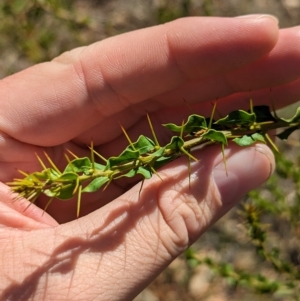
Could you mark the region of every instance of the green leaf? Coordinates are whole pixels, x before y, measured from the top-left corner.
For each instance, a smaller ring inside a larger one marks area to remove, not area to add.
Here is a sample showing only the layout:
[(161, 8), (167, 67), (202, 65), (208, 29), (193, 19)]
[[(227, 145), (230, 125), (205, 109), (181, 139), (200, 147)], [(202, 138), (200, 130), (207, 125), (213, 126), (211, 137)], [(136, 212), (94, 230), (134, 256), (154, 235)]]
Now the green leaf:
[(158, 158), (162, 156), (164, 154), (165, 148), (166, 147), (160, 147), (158, 150), (151, 154), (152, 157), (158, 157)]
[(152, 177), (152, 171), (147, 169), (147, 168), (141, 166), (141, 167), (138, 168), (138, 172), (136, 173), (143, 175), (145, 179), (148, 179)]
[(227, 145), (227, 139), (224, 133), (213, 129), (209, 129), (205, 134), (203, 134), (202, 138), (206, 140), (209, 140), (215, 142), (219, 142), (225, 145)]
[(57, 197), (58, 198), (62, 200), (66, 200), (72, 198), (74, 195), (74, 191), (76, 187), (78, 179), (78, 175), (74, 173), (68, 172), (70, 173), (65, 173), (60, 176), (57, 180), (57, 182), (61, 182), (62, 183), (62, 187)]
[(276, 136), (282, 140), (287, 140), (290, 135), (295, 131), (299, 129), (300, 129), (300, 125), (296, 125), (296, 126), (285, 129), (285, 130), (278, 134)]
[(251, 136), (245, 135), (243, 136), (242, 137), (233, 139), (233, 141), (237, 144), (241, 146), (248, 146), (254, 143), (253, 138), (252, 140)]
[(92, 167), (85, 169), (83, 173), (86, 175), (90, 175), (94, 173), (95, 170), (100, 171), (104, 171), (106, 166), (98, 163), (94, 162), (94, 170), (92, 165), (90, 166)]
[(114, 178), (116, 179), (124, 177), (128, 177), (128, 178), (136, 176), (138, 174), (140, 174), (145, 177), (144, 178), (148, 179), (151, 178), (152, 174), (152, 172), (146, 168), (142, 166), (139, 166), (138, 168), (130, 170), (130, 171), (125, 174), (119, 176)]
[(154, 146), (155, 148), (155, 143), (149, 138), (142, 135), (141, 135), (136, 142), (133, 143), (133, 146), (131, 145), (126, 148), (131, 151), (138, 150), (141, 155), (153, 150)]
[(33, 178), (35, 178), (42, 181), (45, 181), (49, 179), (49, 176), (54, 170), (50, 168), (45, 170), (44, 170), (40, 172), (35, 172), (32, 174), (28, 175), (27, 179), (28, 178), (30, 181)]
[(163, 124), (163, 126), (170, 130), (174, 132), (181, 132), (183, 127), (183, 132), (185, 133), (189, 133), (196, 132), (204, 128), (207, 128), (207, 124), (206, 119), (202, 116), (194, 114), (193, 114), (189, 116), (188, 120), (184, 125), (178, 126), (172, 123), (167, 124)]
[(76, 173), (72, 172), (67, 172), (69, 173), (64, 173), (61, 175), (60, 176), (56, 181), (59, 182), (63, 182), (61, 183), (67, 182), (74, 181), (72, 180), (77, 180), (79, 176)]
[(95, 170), (102, 171), (105, 169), (105, 165), (94, 162), (94, 166)]
[(290, 124), (291, 123), (299, 123), (300, 121), (300, 107), (298, 107), (296, 113), (293, 117), (289, 119), (281, 118), (281, 120), (285, 121)]
[(177, 136), (173, 136), (171, 140), (165, 147), (165, 149), (168, 149), (176, 151), (178, 150), (184, 145), (184, 141), (181, 137)]
[(71, 185), (67, 187), (62, 189), (58, 195), (56, 197), (60, 199), (61, 200), (68, 200), (74, 196), (74, 192), (76, 185), (75, 181), (74, 183), (75, 184), (71, 186)]
[(61, 176), (61, 173), (60, 173), (55, 170), (51, 168), (48, 169), (48, 175), (50, 180), (51, 178), (51, 181), (55, 181), (57, 178)]
[(57, 197), (58, 193), (57, 191), (54, 191), (50, 189), (47, 189), (42, 192), (47, 196), (51, 198), (53, 197)]
[(261, 106), (255, 106), (253, 107), (253, 111), (256, 116), (256, 122), (261, 123), (259, 122), (273, 121), (275, 122), (279, 120), (275, 118), (270, 111), (270, 110), (269, 106), (263, 105)]
[(122, 174), (116, 177), (114, 177), (114, 179), (118, 179), (123, 177), (127, 177), (129, 178), (134, 177), (137, 173), (137, 168), (134, 168), (132, 169), (128, 172), (124, 174)]
[(109, 158), (106, 166), (105, 169), (108, 170), (115, 166), (122, 165), (126, 163), (131, 162), (138, 159), (140, 155), (139, 151), (132, 151), (127, 149), (121, 153), (118, 157), (111, 157)]
[(265, 139), (263, 135), (259, 133), (255, 133), (251, 135), (251, 138), (255, 141), (266, 143)]
[(44, 190), (44, 192), (47, 196), (52, 197), (56, 197), (62, 200), (67, 200), (73, 197), (74, 195), (74, 191), (76, 187), (78, 180), (78, 175), (75, 173), (68, 172), (70, 173), (65, 173), (56, 179), (56, 182), (60, 184), (60, 186), (54, 186), (48, 189)]
[(55, 181), (62, 175), (55, 170), (51, 168), (49, 168), (39, 172), (34, 172), (34, 173), (27, 176), (26, 179), (29, 181), (39, 181), (44, 182)]
[(109, 181), (109, 178), (107, 177), (98, 177), (89, 183), (82, 191), (83, 192), (94, 192), (100, 189), (103, 185)]
[(254, 113), (250, 113), (243, 110), (238, 110), (230, 113), (225, 117), (220, 119), (213, 124), (231, 126), (245, 126), (253, 124), (256, 121)]
[(265, 143), (265, 139), (264, 138), (261, 134), (257, 133), (255, 133), (251, 135), (245, 135), (239, 138), (236, 138), (232, 140), (237, 144), (241, 146), (247, 146), (251, 145), (256, 142), (261, 142)]
[(64, 171), (64, 173), (69, 172), (83, 172), (88, 169), (91, 169), (92, 167), (92, 165), (90, 159), (87, 157), (83, 157), (85, 158), (80, 158), (72, 160), (67, 166)]
[(153, 166), (155, 170), (156, 170), (161, 167), (172, 161), (178, 157), (180, 155), (176, 154), (171, 155), (173, 156), (163, 156), (159, 158), (155, 161), (154, 166)]
[[(179, 153), (175, 153), (184, 145), (184, 141), (181, 137), (177, 136), (173, 136), (170, 142), (164, 147), (158, 150), (156, 154), (157, 155), (157, 159), (154, 164), (153, 167), (155, 170), (163, 166), (169, 162), (170, 162), (179, 156)], [(165, 150), (170, 150), (175, 152), (173, 153), (168, 156), (163, 156), (163, 154)], [(152, 154), (153, 155), (156, 153)]]

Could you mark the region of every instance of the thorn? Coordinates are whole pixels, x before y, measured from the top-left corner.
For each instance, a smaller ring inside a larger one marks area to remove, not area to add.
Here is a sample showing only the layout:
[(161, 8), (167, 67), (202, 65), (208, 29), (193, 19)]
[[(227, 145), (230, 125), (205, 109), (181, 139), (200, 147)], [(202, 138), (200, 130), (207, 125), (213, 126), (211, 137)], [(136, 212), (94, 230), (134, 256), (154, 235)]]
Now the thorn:
[[(107, 163), (108, 160), (101, 155), (93, 149), (94, 150), (92, 150), (95, 155), (96, 155), (106, 163)], [(90, 146), (89, 148), (91, 149)]]
[(78, 195), (77, 204), (77, 218), (79, 218), (80, 213), (81, 199), (82, 189), (82, 185), (79, 185)]
[(275, 144), (267, 133), (265, 133), (264, 136), (269, 143), (277, 153), (280, 153), (279, 150)]
[(93, 171), (95, 168), (94, 153), (94, 146), (92, 138), (91, 140), (91, 147), (90, 145), (91, 155), (92, 167)]
[(72, 156), (76, 159), (80, 158), (73, 153), (73, 152), (68, 149), (65, 150), (72, 155)]
[(13, 199), (12, 202), (14, 203), (23, 199), (25, 199), (25, 197), (20, 193), (21, 194), (17, 194)]
[(47, 210), (49, 206), (52, 202), (54, 198), (53, 196), (52, 198), (50, 198), (44, 208), (43, 213), (43, 215), (45, 211), (46, 213), (46, 209)]
[(44, 153), (44, 154), (47, 159), (54, 170), (60, 174), (61, 174), (60, 170), (58, 168), (54, 163), (46, 152), (45, 150)]
[(157, 175), (160, 180), (163, 181), (163, 180), (157, 171), (152, 167), (150, 167), (152, 172), (156, 175)]
[(253, 108), (253, 102), (251, 97), (250, 100), (250, 113), (253, 114), (254, 113)]
[(47, 168), (40, 157), (39, 157), (37, 153), (35, 153), (36, 156), (40, 164), (45, 171)]
[(70, 159), (66, 153), (64, 153), (64, 155), (67, 161), (69, 166), (71, 167), (73, 172), (76, 173), (76, 172)]
[(65, 157), (67, 162), (70, 163), (71, 163), (71, 161), (67, 154), (65, 153), (64, 152), (64, 157)]
[(191, 114), (193, 114), (193, 111), (191, 107), (188, 103), (184, 97), (183, 100), (185, 104), (188, 108), (189, 109)]
[(138, 195), (138, 200), (140, 200), (140, 198), (142, 190), (145, 180), (145, 178), (143, 178), (143, 181), (142, 179), (141, 184)]
[(147, 112), (147, 116), (146, 114), (148, 122), (153, 138), (156, 146), (160, 146), (154, 130), (149, 114)]
[(213, 119), (215, 112), (217, 104), (217, 100), (216, 100), (213, 105), (213, 107), (209, 122), (209, 124), (208, 128), (210, 129), (212, 125)]
[(78, 189), (80, 185), (79, 184), (79, 177), (77, 177), (76, 182), (75, 188), (74, 189), (72, 193), (74, 196), (76, 194), (77, 190)]
[(21, 174), (25, 176), (26, 177), (30, 175), (28, 174), (27, 173), (23, 171), (18, 169), (17, 171)]
[(25, 208), (23, 212), (24, 212), (35, 202), (39, 195), (39, 193), (35, 193), (35, 190), (30, 196), (25, 199), (31, 203)]
[(28, 206), (26, 206), (26, 208), (22, 211), (24, 212), (34, 203), (30, 202)]
[(26, 198), (27, 200), (32, 202), (34, 202), (30, 200), (32, 199), (36, 199), (34, 198), (39, 195), (39, 193), (35, 191), (31, 191), (30, 193)]
[(273, 114), (276, 119), (280, 119), (277, 114), (276, 111), (274, 103), (272, 100), (270, 100), (273, 113)]
[(107, 188), (111, 182), (112, 180), (111, 178), (104, 187), (102, 191), (104, 192)]
[(137, 151), (136, 150), (133, 143), (132, 142), (129, 136), (126, 131), (120, 123), (120, 125), (122, 130), (127, 140), (133, 149), (133, 150)]
[[(216, 106), (216, 111), (219, 117), (219, 118), (223, 118), (224, 117), (221, 113), (217, 108)], [(216, 101), (216, 103), (218, 99), (217, 97)]]
[(182, 122), (180, 134), (180, 138), (184, 137), (183, 136), (184, 128), (184, 119)]
[(190, 158), (197, 162), (198, 162), (198, 159), (193, 156), (182, 147), (179, 149)]
[(226, 160), (224, 148), (224, 144), (221, 144), (222, 151), (222, 155), (225, 169), (226, 173), (227, 178), (228, 176), (228, 172)]
[(190, 191), (191, 189), (191, 164), (190, 157), (188, 157), (188, 172), (189, 186)]

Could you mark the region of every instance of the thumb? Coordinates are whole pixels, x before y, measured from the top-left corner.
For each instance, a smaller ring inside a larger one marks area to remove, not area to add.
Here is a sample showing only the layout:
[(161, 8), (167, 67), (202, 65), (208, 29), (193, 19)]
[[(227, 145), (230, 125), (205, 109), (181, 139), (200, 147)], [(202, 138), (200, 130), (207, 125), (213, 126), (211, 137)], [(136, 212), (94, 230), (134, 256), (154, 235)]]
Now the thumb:
[(250, 147), (242, 148), (234, 144), (230, 148), (226, 150), (226, 167), (223, 161), (220, 154), (216, 157), (213, 163), (212, 177), (219, 199), (215, 200), (216, 206), (211, 212), (212, 220), (208, 223), (210, 224), (217, 220), (236, 204), (250, 191), (258, 187), (269, 178), (274, 171), (275, 167), (275, 161), (273, 153), (266, 145), (259, 143)]
[[(160, 227), (153, 233), (162, 233), (160, 238), (169, 247), (168, 252), (176, 256), (189, 246), (192, 243), (209, 227), (240, 201), (242, 197), (250, 191), (266, 181), (273, 172), (275, 165), (274, 156), (270, 149), (264, 144), (256, 144), (250, 147), (240, 147), (235, 144), (231, 144), (225, 151), (225, 158), (223, 156), (219, 145), (203, 148), (196, 156), (200, 161), (191, 163), (191, 168), (189, 177), (187, 176), (189, 172), (187, 166), (187, 158), (182, 158), (177, 162), (175, 161), (159, 173), (164, 181), (155, 180), (155, 184), (150, 183), (147, 189), (151, 189), (152, 193), (145, 193), (143, 198), (148, 198), (143, 202), (149, 202), (156, 197), (158, 209), (163, 218), (163, 223), (156, 227)], [(165, 223), (166, 229), (161, 226)], [(155, 225), (154, 220), (151, 225)]]

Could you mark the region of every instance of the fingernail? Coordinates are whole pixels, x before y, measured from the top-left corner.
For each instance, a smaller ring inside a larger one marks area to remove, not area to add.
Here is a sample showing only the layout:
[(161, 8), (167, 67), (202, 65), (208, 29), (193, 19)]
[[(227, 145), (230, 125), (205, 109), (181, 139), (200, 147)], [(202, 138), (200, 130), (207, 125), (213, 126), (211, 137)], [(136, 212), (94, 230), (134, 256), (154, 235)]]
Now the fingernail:
[(226, 161), (227, 173), (223, 162), (219, 162), (215, 167), (213, 171), (213, 176), (221, 197), (223, 203), (229, 204), (236, 203), (246, 194), (253, 189), (255, 189), (268, 179), (274, 170), (275, 164), (274, 157), (270, 149), (265, 145), (257, 144), (252, 147), (233, 149), (227, 155)]
[(275, 161), (273, 152), (271, 151), (269, 147), (266, 147), (266, 145), (261, 143), (258, 143), (254, 146), (256, 151), (264, 155), (269, 160), (270, 166), (270, 171), (269, 178), (272, 175), (275, 170)]
[(254, 19), (269, 18), (276, 22), (277, 24), (279, 23), (279, 19), (276, 16), (268, 14), (250, 14), (246, 15), (238, 16), (236, 18), (250, 19)]

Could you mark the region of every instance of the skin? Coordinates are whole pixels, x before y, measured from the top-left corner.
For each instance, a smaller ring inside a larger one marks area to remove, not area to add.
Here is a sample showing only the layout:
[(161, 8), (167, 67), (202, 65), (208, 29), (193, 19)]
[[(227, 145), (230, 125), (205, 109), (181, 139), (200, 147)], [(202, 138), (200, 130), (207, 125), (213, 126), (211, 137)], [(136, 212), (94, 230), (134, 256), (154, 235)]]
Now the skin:
[[(90, 154), (86, 144), (93, 140), (97, 151), (106, 157), (119, 154), (127, 143), (120, 129), (120, 123), (134, 141), (139, 134), (150, 134), (144, 113), (149, 112), (161, 145), (170, 139), (168, 132), (162, 129), (161, 123), (173, 122), (180, 124), (191, 113), (183, 99), (192, 107), (193, 112), (209, 115), (212, 101), (218, 98), (218, 111), (223, 115), (234, 109), (248, 108), (250, 96), (258, 104), (274, 102), (277, 108), (299, 100), (300, 92), (300, 31), (298, 27), (279, 30), (277, 21), (269, 16), (247, 16), (242, 18), (187, 18), (110, 38), (92, 45), (72, 50), (49, 62), (37, 65), (4, 79), (0, 83), (2, 98), (0, 108), (0, 180), (4, 183), (17, 176), (16, 168), (29, 172), (41, 170), (34, 154), (46, 151), (60, 168), (66, 164), (63, 156), (66, 147), (81, 157)], [(138, 180), (121, 180), (111, 184), (106, 191), (87, 195), (82, 201), (80, 218), (76, 220), (76, 200), (52, 202), (47, 213), (42, 214), (46, 200), (40, 199), (24, 211), (28, 204), (26, 200), (12, 202), (13, 197), (5, 184), (0, 184), (0, 300), (131, 300), (144, 288), (173, 260), (198, 238), (202, 233), (231, 208), (250, 190), (258, 186), (267, 179), (274, 169), (273, 155), (267, 146), (259, 144), (245, 148), (230, 144), (226, 150), (228, 177), (224, 169), (220, 147), (216, 144), (193, 153), (200, 161), (192, 163), (190, 189), (189, 185), (186, 158), (179, 158), (158, 171), (163, 181), (155, 176), (145, 182), (140, 198)]]

